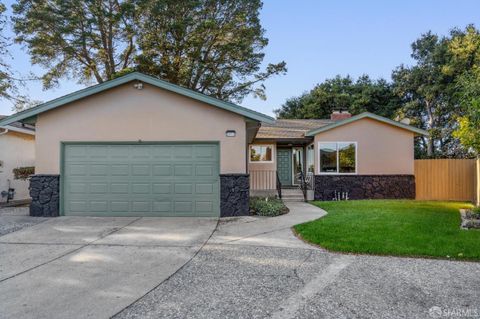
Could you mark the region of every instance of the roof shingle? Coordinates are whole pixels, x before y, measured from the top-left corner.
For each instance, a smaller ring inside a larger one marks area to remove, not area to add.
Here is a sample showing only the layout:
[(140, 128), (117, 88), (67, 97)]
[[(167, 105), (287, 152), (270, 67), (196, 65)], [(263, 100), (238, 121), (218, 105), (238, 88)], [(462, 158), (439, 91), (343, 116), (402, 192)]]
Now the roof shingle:
[(333, 121), (324, 119), (278, 119), (272, 124), (262, 123), (262, 124), (256, 136), (257, 139), (270, 139), (293, 138), (305, 138), (305, 135), (308, 131), (322, 127), (333, 123)]

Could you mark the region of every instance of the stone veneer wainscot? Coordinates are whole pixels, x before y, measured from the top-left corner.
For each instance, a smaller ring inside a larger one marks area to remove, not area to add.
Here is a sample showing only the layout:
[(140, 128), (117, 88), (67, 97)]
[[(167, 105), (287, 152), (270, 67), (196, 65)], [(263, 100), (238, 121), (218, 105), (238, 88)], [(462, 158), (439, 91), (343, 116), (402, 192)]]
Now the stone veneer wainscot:
[(220, 174), (220, 181), (221, 186), (220, 197), (220, 213), (221, 217), (232, 216), (241, 216), (249, 214), (249, 174)]
[(59, 216), (59, 175), (32, 175), (30, 178), (30, 195), (32, 199), (30, 206), (30, 216), (35, 216), (54, 217)]
[(315, 175), (315, 200), (333, 200), (335, 192), (348, 192), (348, 196), (350, 200), (369, 199), (415, 199), (415, 179), (414, 175)]

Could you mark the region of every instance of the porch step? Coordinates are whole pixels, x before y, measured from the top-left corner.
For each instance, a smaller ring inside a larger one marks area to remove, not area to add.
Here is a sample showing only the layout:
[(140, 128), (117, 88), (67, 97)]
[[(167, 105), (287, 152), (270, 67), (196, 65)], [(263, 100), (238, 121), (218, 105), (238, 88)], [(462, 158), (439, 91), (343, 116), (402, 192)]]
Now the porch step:
[(303, 194), (301, 190), (299, 188), (285, 189), (282, 188), (282, 195), (298, 195), (303, 196)]
[(301, 198), (286, 198), (282, 197), (282, 200), (284, 203), (289, 202), (304, 202), (304, 198), (303, 197)]
[(282, 188), (282, 200), (285, 202), (299, 202), (304, 201), (304, 198), (303, 193), (298, 187), (296, 188), (291, 188), (285, 189), (287, 188)]

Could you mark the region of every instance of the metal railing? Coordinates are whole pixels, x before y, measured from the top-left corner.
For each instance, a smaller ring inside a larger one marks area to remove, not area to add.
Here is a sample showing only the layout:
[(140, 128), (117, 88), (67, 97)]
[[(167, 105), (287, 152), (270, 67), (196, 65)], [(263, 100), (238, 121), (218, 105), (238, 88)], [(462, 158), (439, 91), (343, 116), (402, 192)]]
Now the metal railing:
[(303, 194), (305, 202), (306, 200), (307, 202), (307, 196), (308, 184), (306, 181), (305, 176), (302, 170), (299, 170), (301, 171), (297, 174), (299, 182), (299, 187), (301, 190)]
[(277, 170), (276, 177), (276, 186), (279, 198), (281, 199), (282, 197), (282, 186), (279, 176), (278, 172)]

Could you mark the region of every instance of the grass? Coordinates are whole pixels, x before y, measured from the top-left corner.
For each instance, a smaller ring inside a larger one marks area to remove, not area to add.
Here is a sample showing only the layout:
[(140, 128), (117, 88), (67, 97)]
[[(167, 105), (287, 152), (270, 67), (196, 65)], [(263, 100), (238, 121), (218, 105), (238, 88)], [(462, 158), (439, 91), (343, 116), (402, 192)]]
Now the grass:
[(461, 218), (459, 212), (459, 208), (471, 208), (471, 204), (458, 202), (411, 201), (405, 200), (366, 200), (364, 201), (313, 202), (313, 204), (327, 211), (328, 215), (320, 219), (295, 226), (295, 230), (304, 240), (321, 246), (329, 250), (343, 252), (381, 255), (414, 256), (457, 259), (462, 260), (480, 260), (480, 230), (460, 230)]

